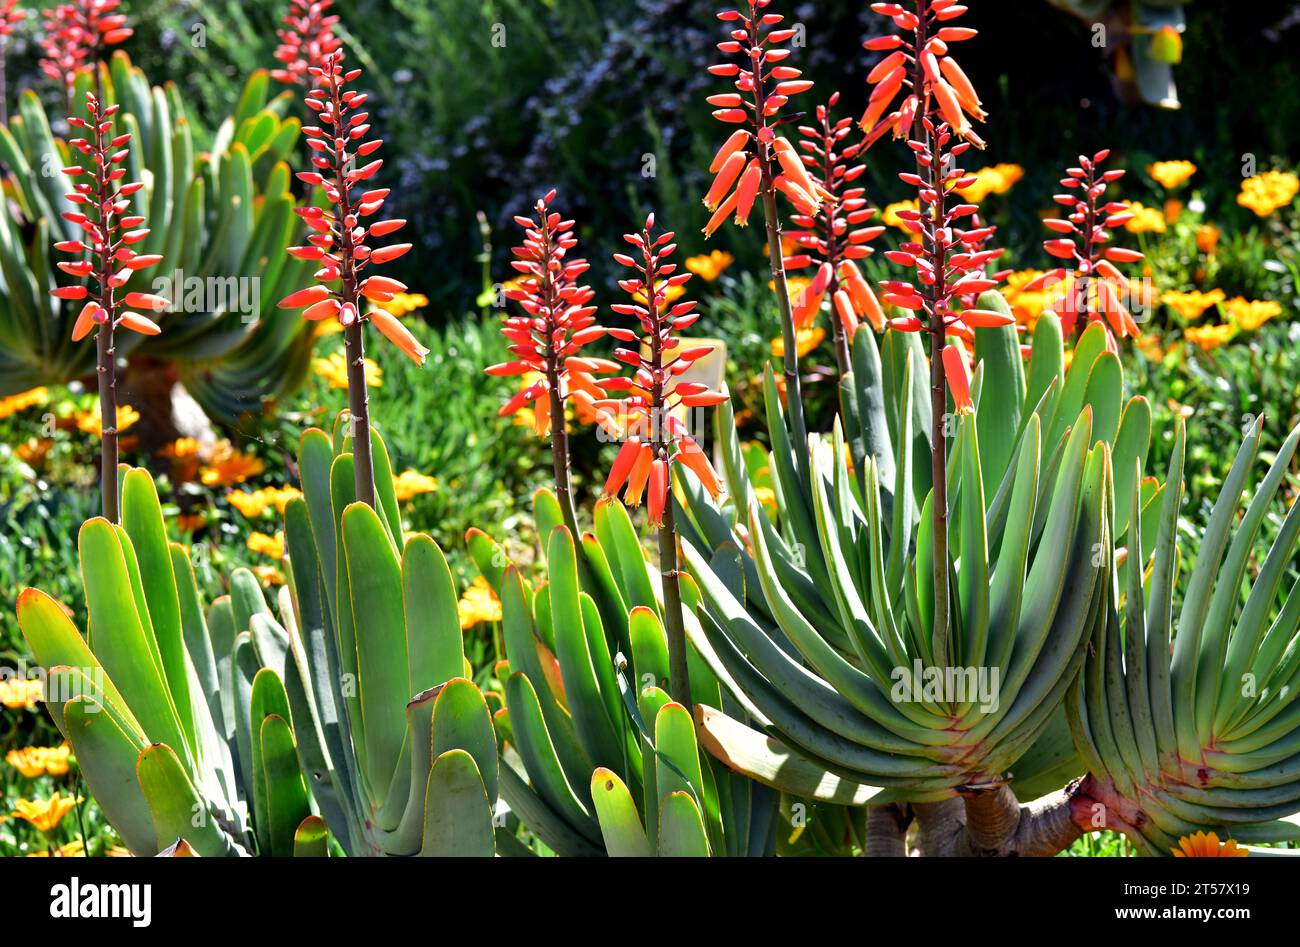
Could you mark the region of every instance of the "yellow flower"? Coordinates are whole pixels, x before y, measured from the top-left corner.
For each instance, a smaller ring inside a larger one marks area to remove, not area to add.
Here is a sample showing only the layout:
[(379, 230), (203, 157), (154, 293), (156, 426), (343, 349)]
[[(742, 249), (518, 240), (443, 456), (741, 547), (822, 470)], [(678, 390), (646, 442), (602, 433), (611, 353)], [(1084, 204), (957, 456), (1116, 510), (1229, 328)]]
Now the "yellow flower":
[(11, 710), (25, 709), (30, 710), (35, 708), (36, 704), (43, 700), (43, 689), (42, 682), (38, 679), (29, 680), (21, 678), (0, 679), (0, 704)]
[[(825, 338), (825, 330), (818, 326), (814, 326), (809, 328), (798, 330), (796, 334), (796, 351), (798, 356), (802, 358), (817, 348)], [(784, 355), (784, 338), (779, 336), (771, 340), (771, 349), (773, 356), (780, 358)]]
[(22, 461), (32, 467), (37, 467), (43, 464), (55, 443), (49, 438), (31, 438), (15, 447), (15, 452)]
[(461, 629), (467, 629), (483, 622), (499, 622), (502, 617), (501, 603), (483, 576), (477, 576), (458, 602), (458, 611)]
[(1290, 204), (1300, 190), (1300, 181), (1295, 174), (1275, 171), (1270, 171), (1244, 180), (1237, 201), (1238, 205), (1248, 208), (1261, 218), (1267, 216), (1279, 208)]
[(49, 832), (56, 828), (65, 814), (82, 801), (82, 797), (63, 796), (57, 790), (53, 797), (45, 801), (17, 800), (12, 816), (28, 821), (42, 832)]
[[(344, 390), (348, 388), (346, 359), (343, 353), (336, 351), (325, 357), (313, 359), (313, 369), (316, 375), (325, 379), (331, 388)], [(368, 387), (382, 387), (383, 370), (370, 359), (364, 359), (364, 365), (366, 382)]]
[(252, 551), (266, 555), (278, 561), (284, 557), (284, 532), (279, 532), (273, 537), (260, 532), (253, 532), (246, 541), (247, 548)]
[(432, 492), (437, 489), (437, 482), (435, 478), (408, 469), (396, 477), (394, 481), (394, 489), (397, 500), (403, 502), (409, 500), (415, 496)]
[(1167, 190), (1174, 190), (1180, 187), (1196, 173), (1197, 169), (1196, 165), (1186, 160), (1159, 161), (1149, 165), (1146, 170), (1149, 176)]
[[(811, 284), (810, 278), (796, 276), (787, 276), (786, 282), (786, 286), (789, 299), (793, 301), (798, 301)], [(769, 289), (774, 292), (776, 289), (774, 281), (769, 280)]]
[(884, 224), (902, 229), (911, 234), (911, 230), (907, 230), (906, 222), (897, 215), (900, 210), (910, 210), (915, 211), (919, 210), (919, 200), (914, 199), (892, 203), (886, 206), (882, 213), (882, 220)]
[(686, 269), (707, 282), (711, 282), (717, 279), (734, 261), (734, 256), (726, 251), (714, 250), (710, 253), (690, 257), (685, 260)]
[(230, 487), (244, 482), (251, 477), (259, 475), (265, 471), (265, 463), (257, 457), (235, 450), (229, 441), (222, 441), (214, 446), (206, 464), (200, 471), (200, 479), (203, 484), (210, 487)]
[[(664, 304), (672, 304), (684, 294), (685, 290), (683, 286), (660, 284), (660, 289), (664, 300)], [(643, 305), (648, 305), (648, 298), (644, 291), (634, 294), (634, 299)]]
[(278, 487), (269, 486), (253, 491), (241, 491), (228, 493), (226, 499), (246, 517), (255, 520), (272, 507), (282, 516), (288, 503), (303, 494), (292, 486)]
[(754, 496), (762, 505), (768, 508), (773, 512), (777, 512), (777, 503), (774, 489), (770, 487), (759, 486), (754, 488)]
[(1188, 292), (1166, 291), (1161, 295), (1160, 300), (1171, 308), (1185, 321), (1190, 321), (1201, 317), (1207, 309), (1224, 301), (1225, 295), (1221, 290), (1215, 289), (1208, 292), (1192, 291)]
[(1196, 244), (1199, 251), (1206, 254), (1214, 254), (1220, 235), (1220, 230), (1214, 225), (1210, 223), (1204, 223), (1196, 229)]
[[(79, 411), (74, 414), (75, 425), (83, 432), (98, 437), (102, 437), (102, 419), (99, 405), (97, 402), (91, 411)], [(117, 405), (116, 428), (119, 434), (131, 427), (140, 417), (139, 413), (129, 405)]]
[(48, 390), (42, 386), (30, 390), (6, 397), (0, 399), (0, 419), (4, 419), (31, 407), (43, 406), (48, 403)]
[(182, 437), (167, 444), (159, 452), (160, 456), (174, 460), (184, 460), (199, 456), (202, 448), (201, 442), (194, 437)]
[(1230, 319), (1243, 329), (1253, 332), (1269, 320), (1281, 314), (1282, 308), (1280, 304), (1274, 301), (1257, 301), (1247, 300), (1241, 297), (1237, 297), (1227, 301), (1224, 305)]
[(965, 200), (972, 203), (980, 203), (990, 194), (1004, 194), (1024, 176), (1024, 170), (1020, 165), (1002, 163), (991, 167), (984, 167), (966, 175), (975, 177), (975, 181), (965, 188), (957, 189), (957, 193)]
[(84, 845), (82, 840), (78, 839), (67, 843), (52, 851), (48, 849), (27, 853), (26, 857), (85, 857)]
[(389, 302), (377, 304), (377, 308), (382, 309), (397, 318), (401, 318), (413, 312), (427, 307), (429, 303), (427, 296), (417, 293), (407, 293), (403, 292), (395, 294), (393, 299)]
[(274, 566), (266, 565), (254, 566), (252, 570), (261, 583), (267, 586), (276, 586), (283, 585), (285, 581), (283, 574)]
[(1159, 362), (1165, 358), (1165, 350), (1156, 337), (1151, 334), (1139, 335), (1134, 341), (1136, 348), (1150, 361)]
[(1216, 832), (1207, 834), (1201, 830), (1189, 836), (1180, 837), (1178, 847), (1172, 850), (1173, 857), (1248, 857), (1248, 851), (1238, 846), (1232, 838), (1221, 844)]
[(5, 757), (6, 762), (26, 777), (33, 778), (46, 774), (54, 776), (64, 775), (68, 772), (70, 748), (66, 743), (57, 747), (28, 747), (9, 750)]
[(1189, 327), (1184, 334), (1186, 339), (1206, 351), (1216, 348), (1228, 341), (1235, 334), (1236, 328), (1231, 325), (1211, 325), (1199, 327)]
[(1163, 213), (1159, 210), (1147, 207), (1136, 201), (1128, 202), (1128, 208), (1135, 216), (1124, 225), (1127, 231), (1137, 234), (1150, 232), (1163, 233), (1166, 229), (1166, 220)]

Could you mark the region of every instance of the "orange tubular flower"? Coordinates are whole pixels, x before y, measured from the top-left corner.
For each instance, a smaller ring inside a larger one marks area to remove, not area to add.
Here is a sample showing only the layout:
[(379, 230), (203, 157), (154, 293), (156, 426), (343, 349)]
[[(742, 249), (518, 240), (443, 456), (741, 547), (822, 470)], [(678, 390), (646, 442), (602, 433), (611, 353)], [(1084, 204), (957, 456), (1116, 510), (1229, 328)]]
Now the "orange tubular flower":
[(648, 520), (657, 531), (669, 665), (669, 694), (689, 710), (691, 705), (685, 632), (679, 581), (679, 556), (672, 497), (672, 466), (677, 463), (691, 470), (714, 497), (722, 491), (717, 475), (676, 409), (712, 407), (728, 399), (725, 393), (708, 389), (703, 383), (681, 379), (693, 364), (712, 349), (708, 346), (686, 346), (678, 333), (699, 319), (693, 301), (668, 302), (693, 276), (690, 272), (677, 273), (677, 265), (668, 261), (676, 248), (671, 231), (654, 236), (654, 214), (648, 216), (640, 233), (624, 235), (634, 252), (614, 254), (615, 261), (633, 272), (631, 276), (618, 282), (633, 302), (612, 307), (615, 312), (637, 318), (642, 332), (612, 327), (606, 332), (625, 345), (640, 343), (637, 348), (619, 347), (613, 355), (634, 370), (633, 375), (602, 381), (605, 391), (626, 393), (621, 400), (608, 401), (601, 406), (617, 409), (625, 420), (627, 437), (604, 486), (606, 498), (623, 491), (624, 502), (636, 507), (646, 495)]
[(326, 14), (333, 5), (333, 0), (290, 0), (289, 8), (282, 20), (282, 27), (275, 32), (280, 42), (273, 56), (284, 66), (270, 71), (270, 77), (284, 83), (311, 88), (310, 68), (324, 66), (325, 58), (341, 48), (341, 43), (332, 30), (339, 21), (339, 16)]
[(802, 161), (825, 198), (818, 213), (813, 215), (795, 214), (791, 221), (802, 230), (790, 232), (798, 251), (784, 260), (787, 270), (815, 266), (819, 269), (795, 317), (796, 329), (806, 329), (820, 308), (823, 293), (831, 298), (835, 309), (832, 328), (840, 374), (849, 372), (849, 347), (862, 318), (867, 319), (878, 332), (884, 328), (884, 315), (876, 296), (855, 263), (874, 252), (867, 244), (885, 231), (882, 225), (865, 226), (877, 212), (867, 204), (862, 187), (847, 187), (867, 170), (865, 164), (852, 164), (862, 151), (862, 143), (842, 144), (854, 128), (851, 117), (832, 120), (831, 111), (840, 99), (836, 91), (825, 105), (816, 106), (817, 126), (800, 126)]
[[(59, 299), (82, 303), (71, 337), (78, 342), (95, 330), (97, 336), (100, 409), (102, 418), (117, 418), (114, 346), (114, 331), (118, 327), (153, 336), (162, 330), (151, 318), (126, 308), (158, 312), (171, 306), (168, 299), (150, 293), (127, 292), (120, 301), (115, 292), (126, 285), (134, 273), (157, 264), (162, 256), (138, 254), (128, 246), (148, 236), (143, 217), (131, 213), (131, 197), (142, 188), (141, 182), (124, 183), (130, 133), (113, 136), (113, 118), (120, 106), (105, 106), (89, 91), (86, 97), (89, 120), (73, 116), (67, 120), (72, 128), (85, 130), (88, 137), (69, 139), (68, 146), (86, 160), (62, 169), (74, 183), (66, 198), (75, 207), (61, 216), (81, 232), (81, 237), (56, 242), (56, 250), (76, 257), (72, 262), (59, 261), (56, 267), (72, 276), (94, 282), (94, 292), (84, 283), (55, 288), (50, 294)], [(117, 487), (117, 426), (111, 423), (101, 431), (101, 469), (104, 516), (115, 522), (118, 518)]]
[(802, 213), (815, 213), (825, 195), (809, 175), (790, 142), (775, 132), (780, 110), (792, 97), (810, 89), (812, 82), (800, 79), (801, 71), (781, 64), (791, 52), (779, 46), (794, 36), (795, 30), (778, 28), (784, 16), (762, 13), (772, 0), (750, 0), (747, 13), (732, 9), (717, 15), (723, 22), (735, 24), (729, 39), (717, 45), (724, 54), (739, 54), (743, 64), (725, 63), (709, 67), (711, 74), (732, 78), (737, 92), (709, 95), (708, 102), (717, 107), (712, 115), (721, 122), (748, 126), (733, 132), (714, 157), (710, 170), (716, 177), (703, 202), (714, 214), (704, 232), (710, 237), (730, 215), (738, 226), (746, 225), (757, 196), (774, 189), (782, 192)]
[(39, 64), (41, 72), (62, 87), (69, 104), (78, 74), (87, 69), (93, 69), (102, 57), (106, 47), (124, 42), (133, 34), (124, 14), (114, 12), (120, 5), (120, 0), (73, 0), (42, 12), (44, 32), (40, 42), (44, 55)]
[[(881, 36), (865, 43), (868, 50), (889, 52), (866, 77), (873, 88), (865, 111), (859, 123), (870, 145), (888, 131), (896, 138), (912, 135), (917, 115), (934, 114), (951, 128), (953, 135), (982, 149), (984, 143), (970, 126), (970, 118), (982, 122), (986, 117), (977, 92), (960, 66), (948, 54), (950, 44), (974, 38), (977, 30), (947, 25), (969, 9), (955, 0), (917, 0), (915, 11), (906, 10), (901, 3), (871, 3), (872, 11), (891, 18), (904, 35)], [(907, 90), (898, 108), (889, 111), (903, 90)]]
[[(556, 192), (551, 191), (535, 203), (532, 216), (517, 216), (514, 221), (525, 231), (522, 244), (514, 248), (512, 265), (519, 274), (504, 295), (522, 308), (523, 314), (506, 318), (502, 330), (514, 360), (486, 368), (487, 374), (500, 377), (528, 376), (531, 380), (501, 408), (499, 414), (506, 417), (531, 404), (539, 437), (550, 433), (557, 494), (572, 534), (578, 536), (569, 480), (568, 443), (564, 406), (571, 400), (588, 409), (605, 396), (595, 375), (617, 371), (616, 362), (580, 355), (581, 348), (604, 335), (607, 330), (595, 324), (596, 306), (589, 305), (595, 293), (578, 279), (590, 267), (586, 260), (568, 256), (577, 243), (572, 219), (567, 220), (550, 208)], [(620, 435), (613, 419), (597, 408), (593, 416), (611, 437)]]
[(374, 490), (368, 397), (365, 375), (364, 322), (369, 321), (415, 363), (422, 365), (428, 352), (406, 329), (362, 311), (361, 299), (384, 302), (407, 287), (389, 277), (363, 276), (369, 266), (394, 260), (410, 250), (409, 242), (373, 249), (369, 241), (401, 228), (403, 220), (364, 223), (381, 211), (389, 189), (361, 189), (382, 168), (383, 160), (370, 158), (382, 145), (381, 139), (366, 139), (371, 127), (364, 106), (369, 96), (346, 87), (360, 78), (360, 69), (343, 70), (343, 52), (337, 49), (323, 56), (321, 65), (309, 65), (306, 71), (315, 84), (303, 100), (321, 124), (302, 127), (314, 169), (296, 175), (307, 186), (321, 188), (329, 205), (326, 209), (312, 204), (294, 209), (311, 231), (304, 246), (287, 248), (292, 257), (317, 261), (316, 284), (293, 293), (279, 302), (279, 308), (301, 308), (308, 319), (336, 318), (344, 330), (357, 500), (374, 505)]
[(659, 528), (666, 524), (673, 463), (681, 463), (693, 471), (713, 495), (720, 493), (720, 484), (705, 455), (676, 409), (712, 406), (726, 400), (727, 394), (709, 389), (701, 383), (675, 380), (711, 349), (706, 346), (686, 347), (676, 333), (698, 320), (695, 301), (667, 302), (668, 292), (690, 281), (691, 273), (677, 273), (677, 264), (666, 262), (676, 248), (671, 232), (653, 236), (654, 218), (650, 214), (641, 233), (625, 235), (625, 240), (635, 248), (635, 255), (615, 254), (615, 261), (635, 272), (633, 277), (619, 281), (620, 286), (635, 302), (612, 307), (615, 312), (639, 319), (641, 335), (628, 329), (610, 328), (606, 332), (622, 343), (640, 343), (640, 349), (625, 347), (615, 349), (615, 358), (634, 369), (633, 376), (605, 379), (600, 383), (607, 392), (627, 392), (627, 397), (601, 405), (618, 411), (629, 435), (614, 464), (603, 492), (612, 496), (626, 485), (624, 500), (638, 506), (642, 492), (648, 487), (647, 504), (651, 524)]
[(1091, 157), (1079, 155), (1078, 166), (1067, 169), (1067, 176), (1059, 181), (1067, 191), (1053, 196), (1054, 200), (1070, 210), (1065, 218), (1044, 220), (1046, 225), (1056, 236), (1043, 243), (1049, 255), (1069, 262), (1070, 266), (1050, 269), (1025, 285), (1024, 292), (1039, 292), (1062, 285), (1061, 300), (1052, 307), (1061, 319), (1064, 335), (1071, 336), (1081, 315), (1086, 315), (1088, 321), (1102, 321), (1114, 335), (1138, 337), (1140, 330), (1123, 300), (1130, 295), (1129, 281), (1114, 264), (1138, 262), (1144, 258), (1139, 251), (1118, 247), (1107, 247), (1113, 232), (1132, 219), (1133, 215), (1124, 202), (1103, 200), (1108, 186), (1126, 173), (1122, 168), (1101, 172), (1099, 167), (1109, 155), (1109, 150), (1103, 150)]
[(998, 285), (985, 269), (1001, 252), (983, 247), (994, 231), (978, 222), (976, 204), (962, 202), (960, 192), (977, 181), (955, 165), (958, 158), (973, 145), (983, 147), (970, 122), (986, 118), (976, 92), (958, 65), (947, 57), (950, 44), (973, 38), (976, 30), (950, 25), (968, 9), (955, 0), (915, 0), (913, 11), (897, 3), (872, 3), (871, 10), (891, 18), (901, 33), (867, 41), (866, 48), (887, 53), (866, 77), (873, 88), (861, 124), (868, 146), (889, 131), (906, 139), (915, 161), (915, 171), (898, 175), (918, 192), (917, 210), (899, 210), (897, 217), (915, 238), (884, 254), (889, 261), (916, 270), (915, 281), (882, 281), (883, 301), (910, 313), (890, 322), (896, 330), (928, 333), (932, 428), (931, 433), (932, 515), (933, 637), (935, 652), (948, 658), (950, 596), (948, 550), (947, 447), (943, 427), (949, 390), (959, 411), (969, 406), (970, 395), (964, 360), (946, 345), (949, 334), (970, 343), (975, 327), (1014, 324), (1014, 316), (966, 307), (964, 301)]

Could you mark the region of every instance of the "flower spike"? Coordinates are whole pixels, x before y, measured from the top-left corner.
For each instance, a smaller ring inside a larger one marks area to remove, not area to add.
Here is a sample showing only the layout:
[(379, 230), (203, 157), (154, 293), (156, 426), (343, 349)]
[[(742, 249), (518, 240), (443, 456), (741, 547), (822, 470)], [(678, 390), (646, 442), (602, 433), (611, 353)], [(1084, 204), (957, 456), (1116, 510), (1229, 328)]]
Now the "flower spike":
[(816, 126), (799, 126), (801, 160), (826, 199), (816, 215), (793, 214), (792, 223), (803, 229), (789, 232), (799, 250), (784, 260), (786, 269), (815, 268), (815, 275), (793, 312), (797, 330), (808, 329), (827, 296), (833, 301), (832, 326), (840, 374), (849, 372), (849, 347), (862, 318), (867, 319), (876, 331), (883, 331), (885, 318), (882, 307), (855, 262), (875, 252), (867, 244), (885, 232), (884, 225), (866, 225), (877, 212), (867, 202), (863, 187), (848, 187), (867, 170), (865, 164), (852, 164), (862, 151), (861, 143), (844, 144), (853, 129), (853, 120), (847, 116), (834, 121), (831, 114), (840, 97), (836, 91), (825, 104), (816, 106)]
[(289, 7), (276, 34), (280, 41), (273, 57), (284, 65), (270, 72), (271, 78), (281, 82), (310, 88), (312, 84), (310, 68), (324, 66), (325, 58), (342, 47), (333, 30), (339, 21), (339, 16), (326, 13), (333, 5), (333, 0), (290, 0)]
[(139, 254), (129, 246), (149, 236), (142, 216), (130, 213), (130, 197), (141, 189), (142, 183), (124, 183), (130, 133), (112, 134), (117, 105), (106, 106), (89, 91), (86, 96), (88, 118), (68, 117), (70, 127), (84, 131), (87, 136), (69, 139), (68, 146), (86, 159), (84, 164), (73, 164), (61, 170), (73, 183), (66, 197), (74, 209), (63, 213), (63, 218), (81, 231), (81, 237), (55, 243), (56, 250), (74, 257), (72, 261), (58, 261), (57, 268), (83, 282), (51, 289), (54, 298), (83, 303), (71, 336), (78, 342), (94, 331), (97, 335), (98, 357), (97, 375), (102, 423), (101, 470), (104, 516), (114, 522), (118, 520), (117, 468), (117, 411), (114, 331), (119, 328), (156, 336), (161, 330), (156, 321), (135, 309), (154, 313), (168, 308), (171, 301), (158, 295), (128, 291), (119, 301), (115, 291), (127, 285), (133, 274), (161, 262), (160, 254)]
[(568, 255), (577, 246), (573, 219), (565, 219), (551, 207), (556, 192), (551, 191), (535, 203), (532, 216), (517, 216), (514, 222), (524, 230), (524, 241), (513, 249), (512, 266), (519, 274), (505, 290), (505, 296), (519, 306), (523, 314), (507, 317), (502, 328), (513, 360), (488, 367), (485, 373), (500, 377), (522, 376), (526, 384), (499, 410), (502, 417), (532, 405), (536, 435), (551, 437), (557, 496), (571, 533), (579, 537), (569, 477), (566, 405), (572, 401), (583, 416), (593, 418), (612, 438), (620, 435), (613, 418), (595, 405), (605, 395), (595, 375), (617, 371), (614, 361), (581, 355), (582, 347), (604, 335), (606, 330), (596, 324), (592, 290), (578, 281), (589, 267), (588, 261)]
[(1122, 168), (1102, 172), (1099, 166), (1107, 159), (1110, 150), (1103, 150), (1090, 157), (1080, 155), (1077, 166), (1069, 168), (1060, 183), (1066, 190), (1053, 198), (1070, 212), (1063, 218), (1048, 218), (1043, 223), (1056, 235), (1042, 244), (1049, 255), (1068, 262), (1069, 266), (1050, 269), (1025, 285), (1025, 292), (1048, 291), (1057, 300), (1052, 307), (1060, 318), (1065, 337), (1071, 336), (1082, 314), (1086, 321), (1101, 321), (1115, 337), (1140, 336), (1140, 329), (1123, 300), (1130, 295), (1130, 282), (1116, 265), (1142, 261), (1142, 252), (1110, 245), (1112, 234), (1135, 216), (1124, 202), (1103, 200), (1109, 185), (1126, 174)]
[(40, 42), (44, 55), (39, 64), (41, 72), (62, 87), (71, 107), (71, 98), (78, 74), (89, 69), (95, 69), (107, 47), (121, 43), (134, 34), (124, 14), (117, 12), (121, 0), (73, 0), (42, 11), (44, 33)]
[(363, 189), (383, 165), (383, 160), (371, 157), (382, 145), (381, 139), (366, 139), (371, 127), (364, 106), (368, 96), (347, 87), (361, 77), (360, 69), (345, 70), (341, 49), (325, 55), (321, 64), (306, 67), (314, 86), (303, 100), (321, 124), (302, 127), (311, 155), (312, 170), (296, 174), (307, 186), (322, 188), (329, 209), (311, 205), (295, 208), (310, 232), (306, 245), (287, 248), (292, 257), (319, 262), (314, 284), (281, 300), (278, 307), (303, 309), (305, 319), (337, 319), (344, 330), (357, 500), (375, 505), (368, 398), (365, 369), (363, 325), (368, 321), (415, 363), (422, 365), (429, 351), (399, 321), (362, 310), (362, 301), (389, 302), (407, 286), (386, 276), (365, 275), (370, 267), (399, 258), (412, 248), (408, 242), (373, 248), (372, 240), (401, 228), (403, 220), (364, 222), (381, 211), (389, 189)]

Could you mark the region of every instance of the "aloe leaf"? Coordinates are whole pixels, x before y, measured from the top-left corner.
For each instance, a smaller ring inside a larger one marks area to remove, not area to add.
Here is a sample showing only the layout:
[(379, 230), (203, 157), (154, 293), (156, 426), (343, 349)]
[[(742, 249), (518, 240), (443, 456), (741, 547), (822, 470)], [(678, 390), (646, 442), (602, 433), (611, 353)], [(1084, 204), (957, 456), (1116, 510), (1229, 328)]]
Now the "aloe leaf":
[(495, 853), (495, 837), (492, 820), (492, 811), (473, 756), (464, 750), (452, 749), (436, 757), (430, 772), (426, 796), (422, 856), (449, 857), (492, 857)]
[(591, 783), (591, 792), (607, 853), (613, 857), (648, 857), (654, 854), (647, 837), (632, 797), (623, 781), (613, 771), (599, 766), (593, 773)]

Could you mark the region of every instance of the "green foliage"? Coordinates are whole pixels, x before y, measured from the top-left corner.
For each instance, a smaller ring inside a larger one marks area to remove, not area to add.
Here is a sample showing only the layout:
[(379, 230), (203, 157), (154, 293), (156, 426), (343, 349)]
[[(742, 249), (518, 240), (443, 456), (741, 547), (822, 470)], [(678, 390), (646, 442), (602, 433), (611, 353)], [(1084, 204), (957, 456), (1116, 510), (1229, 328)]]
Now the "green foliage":
[[(555, 495), (542, 491), (535, 497), (535, 518), (546, 543), (546, 583), (529, 584), (490, 536), (475, 530), (468, 537), (471, 553), (502, 601), (505, 659), (495, 671), (504, 684), (505, 706), (497, 715), (503, 797), (530, 834), (559, 855), (762, 855), (772, 850), (776, 795), (701, 753), (689, 712), (667, 695), (668, 656), (655, 575), (623, 505), (605, 500), (596, 506), (594, 531), (583, 535), (579, 549), (563, 525)], [(692, 656), (690, 672), (692, 699), (741, 714), (706, 667)], [(698, 602), (698, 590), (686, 579), (682, 594), (688, 613)]]
[[(163, 254), (161, 277), (135, 275), (125, 291), (163, 291), (175, 304), (163, 318), (161, 336), (121, 338), (119, 356), (171, 359), (187, 388), (213, 416), (228, 420), (261, 408), (264, 399), (292, 391), (305, 376), (312, 338), (311, 326), (274, 305), (311, 267), (284, 254), (298, 231), (287, 163), (299, 136), (299, 119), (284, 117), (284, 99), (268, 100), (268, 77), (259, 71), (251, 77), (233, 114), (218, 127), (208, 152), (200, 152), (178, 87), (153, 87), (120, 51), (103, 71), (105, 98), (123, 106), (122, 128), (134, 135), (127, 175), (146, 184), (135, 198), (151, 232), (136, 248), (144, 254)], [(51, 244), (80, 236), (79, 228), (64, 220), (66, 179), (58, 170), (74, 162), (65, 141), (56, 137), (37, 96), (24, 92), (9, 127), (0, 129), (0, 159), (12, 174), (14, 214), (6, 214), (0, 231), (0, 392), (8, 394), (44, 384), (64, 382), (94, 373), (94, 345), (72, 342), (71, 331), (80, 306), (48, 296), (56, 283)], [(73, 101), (83, 102), (92, 77), (82, 75)], [(142, 383), (127, 372), (127, 387)]]

